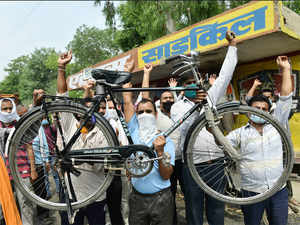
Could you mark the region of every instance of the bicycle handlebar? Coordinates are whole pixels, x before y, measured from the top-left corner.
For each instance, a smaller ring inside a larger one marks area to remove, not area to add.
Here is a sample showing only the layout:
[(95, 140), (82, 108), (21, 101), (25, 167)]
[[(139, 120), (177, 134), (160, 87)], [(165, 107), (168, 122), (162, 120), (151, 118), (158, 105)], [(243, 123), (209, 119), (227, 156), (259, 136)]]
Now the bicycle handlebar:
[(178, 55), (171, 56), (162, 60), (161, 61), (160, 65), (168, 64), (173, 61), (178, 60), (176, 59), (180, 59), (191, 62), (195, 60), (195, 57), (199, 56), (199, 52), (192, 51), (190, 52), (185, 55), (182, 54)]

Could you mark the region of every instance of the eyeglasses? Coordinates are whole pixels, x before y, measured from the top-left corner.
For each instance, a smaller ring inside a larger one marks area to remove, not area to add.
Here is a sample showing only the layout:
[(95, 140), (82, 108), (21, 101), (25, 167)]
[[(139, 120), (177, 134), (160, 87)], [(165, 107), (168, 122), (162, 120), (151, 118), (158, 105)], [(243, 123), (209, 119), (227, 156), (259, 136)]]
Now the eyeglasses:
[(152, 110), (148, 109), (144, 110), (141, 110), (137, 111), (137, 114), (141, 114), (144, 113), (144, 112), (149, 114), (153, 112)]

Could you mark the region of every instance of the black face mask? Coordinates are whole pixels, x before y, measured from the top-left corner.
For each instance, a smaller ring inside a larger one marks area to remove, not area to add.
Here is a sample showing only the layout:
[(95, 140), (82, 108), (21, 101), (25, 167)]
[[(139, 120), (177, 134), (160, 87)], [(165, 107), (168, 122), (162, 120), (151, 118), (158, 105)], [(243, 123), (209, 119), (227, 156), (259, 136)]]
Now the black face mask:
[(169, 113), (171, 109), (171, 107), (174, 103), (175, 102), (166, 101), (168, 102), (163, 102), (162, 105), (163, 109), (167, 112)]

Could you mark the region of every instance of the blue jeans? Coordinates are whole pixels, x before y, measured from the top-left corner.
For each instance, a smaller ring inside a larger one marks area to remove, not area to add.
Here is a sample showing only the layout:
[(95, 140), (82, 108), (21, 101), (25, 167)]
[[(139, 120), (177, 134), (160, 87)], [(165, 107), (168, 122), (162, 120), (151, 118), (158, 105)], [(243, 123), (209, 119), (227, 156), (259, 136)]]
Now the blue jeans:
[[(188, 225), (203, 225), (204, 198), (206, 203), (206, 215), (209, 225), (224, 225), (224, 203), (215, 199), (204, 193), (204, 192), (195, 182), (192, 177), (186, 164), (183, 164), (183, 176), (185, 191), (186, 215)], [(203, 175), (207, 174), (210, 170), (215, 174), (206, 178), (209, 179), (209, 183), (213, 184), (219, 179), (224, 176), (224, 168), (219, 165), (213, 165), (212, 164), (205, 166), (197, 167), (198, 172), (203, 180)], [(224, 191), (225, 182), (217, 186)]]
[[(260, 224), (264, 210), (266, 209), (268, 220), (270, 225), (286, 225), (288, 220), (288, 191), (286, 187), (285, 187), (269, 198), (261, 202), (249, 205), (242, 206), (242, 211), (244, 215), (244, 221), (245, 225), (255, 225)], [(258, 194), (256, 193), (247, 191), (243, 191), (246, 196), (252, 196)]]
[[(56, 188), (56, 193), (59, 193), (60, 189), (60, 184), (58, 172), (56, 171), (54, 167), (54, 162), (55, 164), (53, 157), (50, 157), (50, 159), (51, 171), (55, 182)], [(46, 186), (47, 196), (48, 197), (50, 198), (52, 194), (51, 195), (50, 187), (49, 178), (49, 174), (47, 170), (46, 171), (46, 167), (44, 172), (45, 174), (45, 182)]]

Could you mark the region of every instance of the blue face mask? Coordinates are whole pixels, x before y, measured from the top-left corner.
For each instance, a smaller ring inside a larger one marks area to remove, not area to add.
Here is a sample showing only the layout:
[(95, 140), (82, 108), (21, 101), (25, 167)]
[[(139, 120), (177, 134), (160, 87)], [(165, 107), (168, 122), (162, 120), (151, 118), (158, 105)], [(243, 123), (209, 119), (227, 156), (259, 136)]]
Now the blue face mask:
[[(186, 91), (185, 92), (185, 96), (188, 98), (195, 98), (196, 96), (196, 90), (188, 90)], [(197, 85), (193, 83), (193, 84), (188, 85), (185, 87), (197, 87)]]
[(49, 123), (47, 119), (43, 119), (41, 123), (41, 125), (48, 125)]
[(256, 115), (252, 114), (250, 116), (250, 120), (255, 123), (258, 124), (265, 124), (266, 122), (264, 119)]

